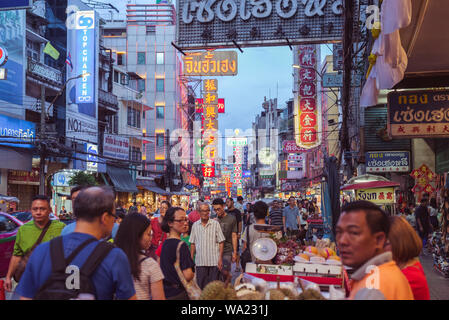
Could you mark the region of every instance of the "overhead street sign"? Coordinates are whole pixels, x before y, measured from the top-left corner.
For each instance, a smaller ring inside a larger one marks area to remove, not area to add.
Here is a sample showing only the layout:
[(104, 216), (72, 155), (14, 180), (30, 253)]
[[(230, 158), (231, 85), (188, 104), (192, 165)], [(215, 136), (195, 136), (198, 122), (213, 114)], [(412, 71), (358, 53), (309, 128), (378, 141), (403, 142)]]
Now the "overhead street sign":
[[(333, 73), (326, 73), (323, 75), (322, 82), (322, 87), (325, 88), (334, 88), (343, 87), (343, 74)], [(360, 75), (356, 75), (351, 78), (351, 85), (355, 87), (361, 85), (361, 77)]]

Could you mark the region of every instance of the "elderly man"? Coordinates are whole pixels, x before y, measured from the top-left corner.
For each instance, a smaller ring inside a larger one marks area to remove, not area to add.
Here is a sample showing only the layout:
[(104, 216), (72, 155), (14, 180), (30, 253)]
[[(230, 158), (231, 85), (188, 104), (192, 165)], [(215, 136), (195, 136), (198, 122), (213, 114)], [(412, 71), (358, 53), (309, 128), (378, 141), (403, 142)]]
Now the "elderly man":
[(389, 219), (386, 213), (376, 205), (367, 201), (355, 201), (344, 206), (336, 227), (336, 241), (343, 265), (353, 268), (355, 272), (351, 275), (351, 290), (349, 299), (356, 300), (413, 300), (413, 294), (406, 278), (392, 258), (392, 252), (384, 250), (387, 241), (390, 225)]
[(225, 237), (218, 221), (210, 219), (210, 205), (203, 203), (199, 206), (200, 219), (193, 224), (190, 236), (191, 250), (192, 260), (195, 256), (197, 282), (202, 290), (208, 283), (219, 279), (223, 264), (223, 254)]

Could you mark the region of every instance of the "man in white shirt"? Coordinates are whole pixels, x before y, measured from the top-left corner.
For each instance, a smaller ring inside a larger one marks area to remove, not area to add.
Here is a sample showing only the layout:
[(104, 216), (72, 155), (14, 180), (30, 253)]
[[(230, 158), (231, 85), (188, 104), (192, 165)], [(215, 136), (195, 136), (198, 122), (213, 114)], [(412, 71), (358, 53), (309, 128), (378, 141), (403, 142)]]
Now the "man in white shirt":
[(195, 256), (197, 283), (202, 290), (209, 283), (216, 280), (219, 280), (221, 271), (223, 266), (223, 254), (225, 237), (224, 236), (219, 222), (213, 219), (210, 219), (210, 207), (207, 203), (202, 203), (199, 208), (200, 218), (202, 218), (193, 224), (190, 236), (191, 252), (192, 260)]

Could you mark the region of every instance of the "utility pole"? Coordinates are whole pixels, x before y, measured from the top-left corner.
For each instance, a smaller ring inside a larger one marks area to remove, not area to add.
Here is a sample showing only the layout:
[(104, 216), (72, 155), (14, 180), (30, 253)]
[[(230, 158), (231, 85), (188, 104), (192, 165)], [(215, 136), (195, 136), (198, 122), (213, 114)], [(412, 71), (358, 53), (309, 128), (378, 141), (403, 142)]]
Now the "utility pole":
[[(353, 24), (354, 4), (353, 0), (345, 0), (344, 13), (344, 20), (343, 49), (344, 60), (343, 83), (341, 98), (342, 110), (343, 117), (342, 122), (342, 128), (340, 137), (342, 154), (339, 160), (339, 167), (341, 167), (341, 161), (345, 154), (345, 152), (349, 152), (351, 148), (349, 136), (349, 126), (348, 122), (350, 113), (349, 107), (350, 99), (351, 83), (352, 61), (352, 46)], [(349, 174), (352, 175), (352, 157), (348, 162)]]
[(40, 130), (40, 175), (39, 194), (44, 195), (45, 193), (45, 170), (46, 150), (46, 146), (44, 142), (46, 133), (46, 116), (45, 93), (45, 86), (41, 84), (41, 107)]

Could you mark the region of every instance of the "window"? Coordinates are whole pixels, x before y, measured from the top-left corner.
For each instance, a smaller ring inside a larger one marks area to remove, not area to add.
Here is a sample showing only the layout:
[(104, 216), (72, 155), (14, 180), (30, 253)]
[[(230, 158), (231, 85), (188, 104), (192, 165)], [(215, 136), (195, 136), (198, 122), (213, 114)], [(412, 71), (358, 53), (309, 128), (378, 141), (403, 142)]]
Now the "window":
[(138, 87), (137, 90), (140, 92), (145, 92), (145, 79), (139, 79), (137, 83)]
[(127, 115), (127, 124), (130, 126), (137, 128), (141, 128), (141, 112), (133, 108), (129, 107), (128, 106)]
[(162, 164), (157, 164), (156, 167), (156, 171), (160, 172), (165, 171), (165, 166)]
[(124, 73), (120, 73), (120, 83), (123, 85), (129, 85), (129, 75)]
[(117, 65), (124, 65), (124, 54), (122, 53), (117, 53)]
[(164, 92), (164, 79), (156, 79), (156, 92)]
[(35, 61), (40, 62), (40, 45), (38, 42), (34, 42), (28, 39), (26, 41), (27, 57), (29, 57), (31, 58)]
[(15, 222), (7, 217), (0, 215), (0, 234), (11, 232), (15, 230), (18, 226)]
[(156, 147), (164, 147), (164, 134), (156, 134)]
[(119, 82), (119, 72), (115, 70), (114, 71), (114, 82), (117, 83)]
[(130, 152), (130, 159), (131, 161), (135, 161), (140, 162), (142, 158), (142, 154), (140, 148), (136, 147), (131, 147)]
[(164, 53), (162, 52), (157, 52), (156, 55), (156, 64), (160, 65), (164, 64)]
[(156, 109), (156, 118), (159, 119), (164, 119), (164, 111), (165, 107), (163, 106), (157, 106)]
[(137, 52), (137, 64), (140, 65), (145, 65), (146, 63), (146, 57), (145, 52)]

